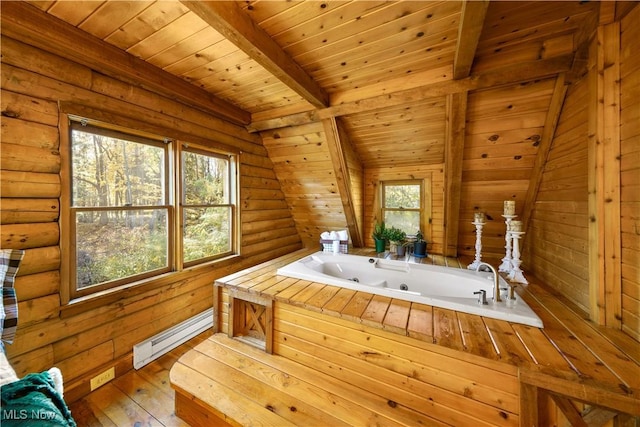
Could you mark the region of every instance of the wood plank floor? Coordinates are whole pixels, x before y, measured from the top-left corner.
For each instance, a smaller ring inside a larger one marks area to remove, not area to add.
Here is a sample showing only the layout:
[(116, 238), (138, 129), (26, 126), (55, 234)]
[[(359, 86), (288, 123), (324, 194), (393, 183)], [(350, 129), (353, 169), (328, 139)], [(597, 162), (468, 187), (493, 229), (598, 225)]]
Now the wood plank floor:
[(174, 391), (171, 387), (169, 379), (169, 372), (174, 363), (185, 353), (212, 335), (212, 331), (208, 331), (201, 334), (142, 368), (138, 371), (133, 369), (91, 393), (82, 399), (69, 405), (73, 416), (79, 427), (124, 426), (163, 426), (167, 427), (182, 426), (188, 426), (188, 424), (176, 416), (174, 410)]

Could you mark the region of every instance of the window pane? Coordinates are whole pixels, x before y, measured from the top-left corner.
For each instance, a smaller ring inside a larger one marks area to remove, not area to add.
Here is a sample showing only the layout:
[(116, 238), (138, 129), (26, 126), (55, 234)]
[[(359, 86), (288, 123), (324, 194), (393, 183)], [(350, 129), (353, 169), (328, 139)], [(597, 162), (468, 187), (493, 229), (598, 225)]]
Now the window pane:
[(142, 206), (165, 205), (164, 170), (165, 159), (164, 148), (96, 134), (75, 129), (72, 132), (72, 199), (72, 205), (76, 207)]
[(405, 185), (385, 185), (384, 190), (385, 197), (384, 204), (385, 208), (397, 208), (420, 209), (420, 185), (414, 185), (409, 184)]
[(384, 218), (385, 224), (388, 228), (393, 226), (402, 230), (409, 235), (414, 235), (420, 228), (420, 211), (384, 211)]
[(141, 210), (84, 211), (76, 213), (76, 233), (77, 289), (83, 288), (168, 267), (168, 224), (167, 211), (163, 209)]
[(195, 208), (186, 208), (183, 210), (184, 214), (184, 261), (187, 262), (209, 257), (224, 253), (231, 251), (231, 207), (225, 206), (223, 207)]
[(202, 205), (225, 204), (229, 204), (228, 183), (228, 167), (229, 161), (223, 158), (184, 151), (183, 154), (183, 172), (184, 186), (183, 203), (186, 205)]

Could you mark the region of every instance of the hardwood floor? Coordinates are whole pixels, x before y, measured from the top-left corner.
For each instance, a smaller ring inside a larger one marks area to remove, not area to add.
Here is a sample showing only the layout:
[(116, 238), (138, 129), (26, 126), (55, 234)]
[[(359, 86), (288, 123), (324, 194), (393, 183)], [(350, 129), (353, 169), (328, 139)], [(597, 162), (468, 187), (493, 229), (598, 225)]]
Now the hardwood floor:
[(124, 426), (162, 426), (169, 427), (189, 425), (174, 414), (174, 390), (170, 387), (169, 376), (169, 371), (180, 356), (210, 336), (211, 332), (207, 331), (152, 362), (139, 370), (133, 369), (122, 376), (101, 387), (80, 400), (69, 405), (73, 416), (79, 427)]

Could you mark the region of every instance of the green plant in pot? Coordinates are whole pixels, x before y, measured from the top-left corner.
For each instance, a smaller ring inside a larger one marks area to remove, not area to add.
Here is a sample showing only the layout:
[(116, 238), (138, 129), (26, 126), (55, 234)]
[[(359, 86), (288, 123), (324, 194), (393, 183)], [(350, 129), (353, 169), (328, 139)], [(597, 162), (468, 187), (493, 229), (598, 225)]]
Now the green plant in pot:
[(395, 252), (399, 256), (403, 256), (406, 248), (404, 244), (406, 240), (406, 233), (398, 228), (392, 226), (392, 227), (387, 229), (387, 237), (390, 242), (390, 252)]
[(387, 231), (385, 227), (385, 222), (381, 222), (375, 224), (373, 233), (372, 234), (375, 244), (376, 252), (381, 253), (385, 251), (387, 236)]
[(427, 246), (427, 242), (423, 239), (423, 235), (421, 231), (419, 230), (418, 230), (415, 237), (416, 237), (416, 241), (414, 243), (414, 257), (419, 258), (423, 258), (427, 256), (426, 248)]

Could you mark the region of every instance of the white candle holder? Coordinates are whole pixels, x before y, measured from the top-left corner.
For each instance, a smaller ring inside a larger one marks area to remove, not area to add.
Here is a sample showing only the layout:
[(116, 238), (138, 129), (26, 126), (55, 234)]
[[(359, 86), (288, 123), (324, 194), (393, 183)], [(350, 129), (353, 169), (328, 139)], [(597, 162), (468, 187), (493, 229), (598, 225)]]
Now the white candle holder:
[(519, 241), (521, 236), (526, 233), (519, 231), (511, 231), (510, 233), (513, 239), (513, 257), (511, 261), (513, 267), (511, 271), (508, 276), (509, 281), (517, 283), (528, 284), (528, 282), (524, 276), (522, 271), (520, 268), (521, 262), (520, 258), (520, 254)]
[(512, 257), (512, 238), (510, 230), (510, 224), (513, 219), (517, 217), (517, 215), (502, 215), (505, 219), (506, 230), (505, 233), (505, 256), (502, 260), (502, 262), (498, 269), (500, 273), (501, 272), (509, 273), (513, 270)]
[(482, 231), (484, 225), (484, 221), (475, 221), (471, 223), (474, 224), (476, 228), (476, 240), (475, 247), (476, 251), (475, 255), (475, 259), (472, 263), (467, 266), (468, 269), (473, 270), (477, 270), (481, 262), (481, 255), (482, 245), (481, 241)]

